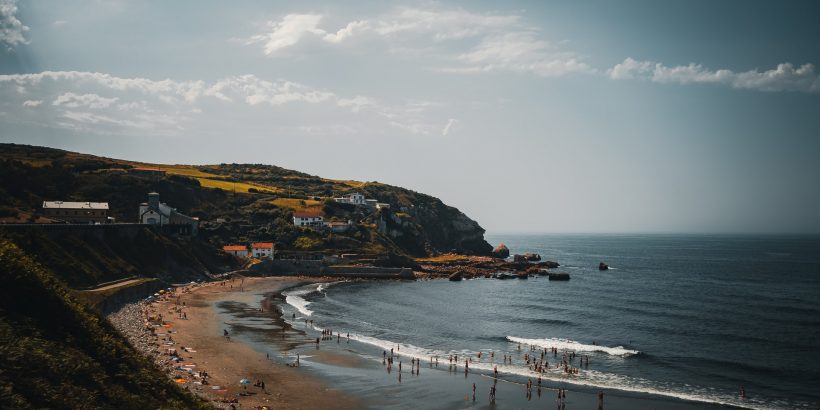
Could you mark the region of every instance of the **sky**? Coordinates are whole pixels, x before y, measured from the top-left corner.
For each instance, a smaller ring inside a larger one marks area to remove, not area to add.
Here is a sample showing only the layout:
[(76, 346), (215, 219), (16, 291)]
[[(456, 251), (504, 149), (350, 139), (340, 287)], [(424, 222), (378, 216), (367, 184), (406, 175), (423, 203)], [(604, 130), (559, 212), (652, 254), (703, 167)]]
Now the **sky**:
[(162, 163), (266, 163), (332, 178), (383, 182), (434, 195), (478, 221), (490, 233), (820, 233), (820, 35), (820, 4), (812, 1), (458, 1), (454, 2), (186, 1), (38, 0), (32, 1), (0, 0), (0, 141), (41, 145), (112, 157)]

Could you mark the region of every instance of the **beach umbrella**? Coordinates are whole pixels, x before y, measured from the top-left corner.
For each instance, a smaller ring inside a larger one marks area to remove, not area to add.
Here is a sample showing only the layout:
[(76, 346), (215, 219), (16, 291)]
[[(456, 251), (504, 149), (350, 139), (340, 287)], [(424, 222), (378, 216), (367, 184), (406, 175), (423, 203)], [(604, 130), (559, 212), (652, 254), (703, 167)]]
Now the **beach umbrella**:
[(240, 385), (250, 385), (252, 383), (250, 379), (246, 378), (244, 378), (239, 381)]

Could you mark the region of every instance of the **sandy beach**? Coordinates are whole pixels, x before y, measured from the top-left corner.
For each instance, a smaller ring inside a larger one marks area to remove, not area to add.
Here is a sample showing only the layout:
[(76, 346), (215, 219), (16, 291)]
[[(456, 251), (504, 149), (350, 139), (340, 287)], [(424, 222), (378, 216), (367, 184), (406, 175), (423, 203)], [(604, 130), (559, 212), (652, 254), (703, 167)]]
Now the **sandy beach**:
[[(280, 409), (333, 408), (340, 409), (361, 407), (361, 403), (356, 399), (331, 388), (300, 369), (276, 363), (247, 345), (223, 336), (223, 329), (212, 304), (220, 300), (239, 300), (261, 292), (276, 292), (295, 284), (322, 280), (293, 278), (246, 278), (240, 291), (240, 280), (212, 283), (177, 289), (153, 302), (132, 305), (109, 318), (139, 349), (153, 356), (173, 380), (222, 408), (254, 409), (268, 407)], [(147, 325), (146, 318), (160, 314), (164, 325)], [(291, 335), (281, 346), (282, 351), (300, 335)], [(239, 382), (244, 378), (251, 380), (251, 385), (241, 386)], [(259, 380), (265, 382), (265, 389), (253, 385)], [(178, 359), (168, 353), (176, 351)], [(207, 372), (207, 377), (203, 377), (201, 372)]]

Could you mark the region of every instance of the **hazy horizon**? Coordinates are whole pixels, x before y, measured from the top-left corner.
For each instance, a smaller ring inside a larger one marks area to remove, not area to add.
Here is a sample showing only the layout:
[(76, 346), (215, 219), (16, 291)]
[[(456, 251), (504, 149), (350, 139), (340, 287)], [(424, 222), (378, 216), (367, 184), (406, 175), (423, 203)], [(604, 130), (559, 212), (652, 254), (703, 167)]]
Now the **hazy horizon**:
[(584, 233), (641, 234), (820, 234), (820, 160), (820, 78), (818, 74), (820, 27), (813, 22), (820, 8), (815, 2), (724, 1), (663, 4), (649, 1), (515, 2), (358, 2), (341, 5), (330, 2), (139, 3), (111, 0), (23, 2), (0, 0), (0, 141), (40, 145), (117, 158), (157, 163), (264, 163), (335, 179), (375, 180), (436, 196), (479, 222), (489, 235)]

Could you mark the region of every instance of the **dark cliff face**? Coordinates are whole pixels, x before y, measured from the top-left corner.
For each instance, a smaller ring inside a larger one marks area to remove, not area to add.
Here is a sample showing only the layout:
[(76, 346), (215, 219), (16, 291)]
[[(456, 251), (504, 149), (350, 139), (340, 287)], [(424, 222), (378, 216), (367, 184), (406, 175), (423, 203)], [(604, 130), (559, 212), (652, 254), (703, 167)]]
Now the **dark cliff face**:
[(363, 190), (381, 201), (389, 202), (395, 208), (382, 212), (381, 219), (386, 223), (381, 230), (415, 256), (454, 251), (461, 253), (479, 255), (489, 255), (493, 249), (484, 239), (485, 230), (476, 222), (454, 207), (445, 204), (437, 198), (398, 187), (380, 184), (368, 184)]

